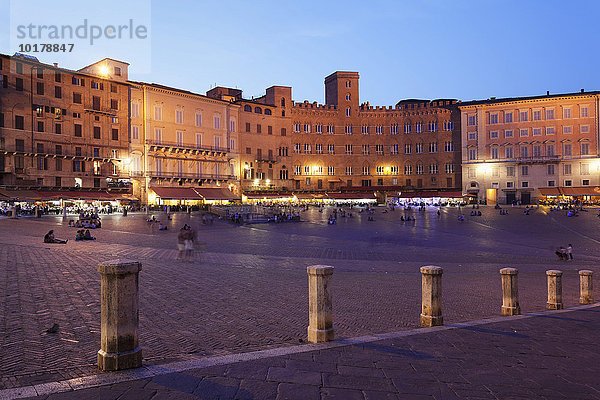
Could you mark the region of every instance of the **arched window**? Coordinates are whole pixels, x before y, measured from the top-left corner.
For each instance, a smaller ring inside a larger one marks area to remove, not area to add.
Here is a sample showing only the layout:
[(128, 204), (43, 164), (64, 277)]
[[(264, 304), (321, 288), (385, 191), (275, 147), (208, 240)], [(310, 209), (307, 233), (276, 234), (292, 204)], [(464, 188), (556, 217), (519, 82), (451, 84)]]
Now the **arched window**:
[(249, 105), (245, 105), (244, 107), (244, 111), (247, 112), (251, 112), (252, 110), (251, 106)]
[(254, 112), (258, 114), (262, 114), (262, 109), (259, 107), (255, 107), (254, 110)]
[(264, 112), (265, 115), (272, 115), (272, 113), (270, 109), (265, 109)]
[(281, 106), (284, 107), (285, 107), (285, 98), (281, 98)]

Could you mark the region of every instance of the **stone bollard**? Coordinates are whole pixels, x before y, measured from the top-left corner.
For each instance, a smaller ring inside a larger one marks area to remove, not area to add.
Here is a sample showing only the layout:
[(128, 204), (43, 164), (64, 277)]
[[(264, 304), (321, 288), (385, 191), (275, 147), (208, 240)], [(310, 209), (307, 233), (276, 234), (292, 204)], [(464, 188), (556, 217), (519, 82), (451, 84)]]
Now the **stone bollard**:
[(546, 307), (549, 310), (556, 310), (563, 309), (562, 294), (562, 271), (558, 270), (547, 270), (546, 273), (547, 277), (548, 293), (548, 299)]
[(101, 275), (101, 348), (98, 352), (98, 368), (103, 371), (112, 371), (140, 367), (142, 363), (142, 353), (138, 341), (138, 327), (139, 323), (138, 304), (138, 276), (142, 266), (139, 262), (124, 260), (118, 260), (109, 262), (98, 264), (98, 271)]
[(593, 282), (592, 280), (593, 272), (589, 270), (579, 270), (580, 280), (580, 301), (579, 299), (580, 304), (594, 304), (593, 289)]
[(500, 270), (500, 272), (502, 279), (502, 315), (510, 316), (521, 314), (518, 299), (518, 287), (517, 282), (518, 274), (518, 270), (514, 268), (504, 268)]
[(330, 281), (335, 267), (322, 265), (307, 266), (307, 270), (309, 281), (309, 315), (308, 338), (308, 343), (316, 343), (329, 341), (334, 339), (334, 333), (332, 315), (332, 297), (330, 289)]
[(424, 266), (419, 269), (422, 275), (422, 312), (420, 316), (420, 325), (423, 327), (429, 327), (443, 325), (442, 306), (442, 278), (443, 270), (441, 267), (433, 266)]
[(17, 217), (17, 210), (15, 206), (11, 207), (11, 217), (12, 219), (16, 219)]

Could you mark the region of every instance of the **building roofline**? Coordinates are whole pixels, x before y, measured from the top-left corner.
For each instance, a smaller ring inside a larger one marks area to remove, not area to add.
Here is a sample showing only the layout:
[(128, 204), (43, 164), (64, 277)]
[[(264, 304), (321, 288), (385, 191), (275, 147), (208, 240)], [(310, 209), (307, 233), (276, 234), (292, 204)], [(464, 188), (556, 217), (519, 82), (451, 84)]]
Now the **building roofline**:
[(127, 81), (134, 85), (147, 86), (159, 89), (167, 90), (180, 93), (199, 97), (228, 104), (235, 104), (235, 102), (231, 102), (226, 100), (215, 98), (198, 93), (187, 90), (181, 89), (160, 84), (156, 83), (152, 83), (137, 81)]
[(494, 104), (511, 102), (518, 101), (549, 99), (561, 97), (572, 97), (583, 96), (596, 95), (600, 94), (600, 91), (585, 91), (581, 92), (563, 93), (555, 94), (551, 94), (532, 96), (514, 97), (493, 99), (493, 98), (488, 99), (484, 100), (475, 100), (466, 102), (458, 103), (458, 106), (468, 106), (484, 104)]
[(100, 60), (88, 65), (81, 68), (80, 70), (82, 70), (92, 66), (93, 65), (100, 63), (103, 61), (108, 60), (117, 62), (122, 63), (127, 65), (131, 65), (129, 63), (119, 60), (107, 57)]

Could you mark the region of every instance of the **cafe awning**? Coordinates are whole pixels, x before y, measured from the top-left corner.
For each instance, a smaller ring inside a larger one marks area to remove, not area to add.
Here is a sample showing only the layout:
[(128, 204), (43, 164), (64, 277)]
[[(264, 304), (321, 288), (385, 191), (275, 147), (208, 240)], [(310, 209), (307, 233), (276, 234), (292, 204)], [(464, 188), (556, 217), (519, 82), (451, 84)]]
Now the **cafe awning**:
[(539, 188), (540, 194), (544, 196), (556, 196), (561, 195), (559, 188), (555, 187), (549, 187), (545, 188)]
[(560, 190), (563, 195), (570, 196), (600, 196), (600, 187), (595, 187), (592, 186), (588, 187), (561, 187)]
[(205, 200), (240, 200), (234, 193), (229, 190), (225, 188), (194, 188), (195, 192), (199, 195)]
[(189, 187), (151, 187), (151, 190), (155, 192), (157, 196), (164, 200), (164, 199), (181, 200), (202, 200), (202, 198), (193, 188)]
[(6, 200), (27, 201), (33, 201), (42, 199), (39, 193), (35, 191), (31, 190), (8, 190), (4, 189), (0, 191), (1, 195), (7, 198)]
[(376, 199), (375, 195), (371, 192), (372, 193), (327, 193), (327, 198), (332, 199)]

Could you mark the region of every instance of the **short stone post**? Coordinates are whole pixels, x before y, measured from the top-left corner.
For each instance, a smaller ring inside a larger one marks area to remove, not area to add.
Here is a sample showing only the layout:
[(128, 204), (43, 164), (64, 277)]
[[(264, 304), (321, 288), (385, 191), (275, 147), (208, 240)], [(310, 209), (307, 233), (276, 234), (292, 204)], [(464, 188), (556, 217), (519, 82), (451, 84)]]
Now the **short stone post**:
[(593, 282), (592, 280), (593, 272), (589, 270), (579, 270), (580, 280), (580, 301), (579, 299), (580, 304), (594, 304), (593, 289)]
[(309, 313), (308, 342), (313, 343), (326, 342), (334, 339), (334, 333), (332, 315), (332, 296), (330, 288), (330, 282), (334, 269), (332, 266), (319, 265), (307, 266), (308, 279), (309, 281)]
[(521, 314), (518, 299), (518, 287), (517, 282), (518, 274), (518, 270), (514, 268), (502, 268), (500, 272), (502, 279), (502, 315), (510, 316)]
[(12, 219), (16, 219), (17, 217), (17, 210), (16, 206), (12, 206), (11, 209), (11, 217)]
[(443, 270), (441, 267), (433, 266), (424, 266), (419, 269), (422, 275), (422, 312), (420, 315), (420, 325), (423, 327), (429, 327), (443, 325), (442, 306), (442, 278)]
[(138, 280), (139, 272), (142, 268), (141, 263), (127, 260), (118, 260), (98, 264), (98, 271), (101, 275), (101, 348), (98, 352), (98, 368), (103, 371), (112, 371), (140, 367), (142, 363), (142, 353), (138, 341), (138, 327), (139, 323), (138, 304)]
[(547, 277), (548, 293), (548, 299), (546, 307), (549, 310), (556, 310), (563, 309), (562, 294), (562, 271), (558, 270), (547, 270), (546, 273)]

